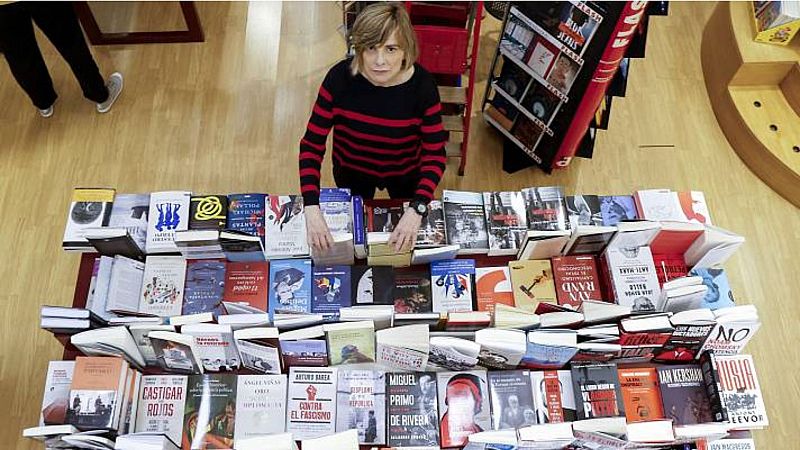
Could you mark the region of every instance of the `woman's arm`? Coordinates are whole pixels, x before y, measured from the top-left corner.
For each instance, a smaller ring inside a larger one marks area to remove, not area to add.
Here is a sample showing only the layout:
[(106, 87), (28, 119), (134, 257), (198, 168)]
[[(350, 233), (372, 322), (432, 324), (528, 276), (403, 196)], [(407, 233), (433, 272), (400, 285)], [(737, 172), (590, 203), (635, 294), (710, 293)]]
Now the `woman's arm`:
[(445, 146), (447, 138), (447, 134), (444, 130), (441, 117), (441, 105), (438, 90), (432, 81), (423, 96), (424, 113), (422, 118), (421, 133), (421, 152), (419, 182), (415, 194), (415, 198), (428, 202), (433, 198), (435, 190), (439, 183), (446, 168), (446, 161)]

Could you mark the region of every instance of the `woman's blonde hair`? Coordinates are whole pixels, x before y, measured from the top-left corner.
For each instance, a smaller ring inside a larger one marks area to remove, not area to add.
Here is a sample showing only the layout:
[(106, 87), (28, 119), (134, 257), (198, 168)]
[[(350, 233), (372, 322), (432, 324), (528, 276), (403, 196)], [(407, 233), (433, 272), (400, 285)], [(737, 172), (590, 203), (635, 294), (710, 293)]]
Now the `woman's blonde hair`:
[(404, 59), (401, 66), (401, 70), (406, 70), (416, 62), (418, 54), (416, 36), (407, 13), (403, 5), (399, 3), (382, 2), (368, 5), (356, 18), (351, 34), (351, 42), (354, 47), (355, 53), (350, 68), (353, 75), (363, 69), (363, 52), (370, 47), (383, 45), (389, 38), (392, 32), (396, 31), (396, 38), (399, 46), (404, 52)]

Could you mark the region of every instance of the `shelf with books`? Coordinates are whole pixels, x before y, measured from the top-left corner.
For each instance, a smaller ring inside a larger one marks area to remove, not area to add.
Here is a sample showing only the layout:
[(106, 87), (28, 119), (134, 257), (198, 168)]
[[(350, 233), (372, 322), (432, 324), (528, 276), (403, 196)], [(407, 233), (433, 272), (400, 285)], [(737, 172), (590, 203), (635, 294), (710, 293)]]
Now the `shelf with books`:
[(580, 55), (574, 52), (561, 42), (554, 37), (548, 32), (543, 29), (543, 28), (520, 12), (516, 7), (512, 7), (508, 12), (516, 17), (531, 28), (550, 43), (556, 47), (563, 53), (567, 54), (572, 60), (582, 66), (584, 62)]
[(529, 66), (522, 61), (505, 48), (501, 47), (500, 52), (503, 56), (512, 61), (526, 72), (536, 81), (543, 85), (552, 93), (565, 103), (569, 101), (569, 97), (543, 78), (538, 74)]
[(498, 93), (506, 99), (510, 103), (514, 106), (538, 126), (546, 133), (551, 136), (553, 135), (553, 131), (545, 123), (526, 108), (518, 102), (510, 95), (504, 90), (498, 86), (496, 82), (492, 82), (492, 86), (495, 90)]
[(534, 159), (538, 158), (532, 150), (527, 147), (507, 130), (492, 118), (484, 111), (483, 116), (486, 121), (494, 126), (503, 134)]

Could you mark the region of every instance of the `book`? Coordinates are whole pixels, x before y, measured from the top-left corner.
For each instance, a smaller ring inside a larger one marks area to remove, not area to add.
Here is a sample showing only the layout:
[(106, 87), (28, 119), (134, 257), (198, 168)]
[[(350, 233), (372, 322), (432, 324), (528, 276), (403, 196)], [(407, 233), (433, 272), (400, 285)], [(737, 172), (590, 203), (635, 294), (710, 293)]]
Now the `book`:
[(702, 369), (697, 365), (693, 364), (658, 366), (657, 371), (662, 402), (665, 417), (672, 420), (675, 426), (699, 424), (713, 421), (710, 404), (705, 391)]
[(569, 226), (566, 213), (565, 198), (561, 186), (551, 186), (549, 187), (534, 187), (521, 189), (525, 200), (528, 227), (530, 230), (547, 231), (556, 231), (567, 230)]
[(356, 430), (359, 444), (366, 445), (383, 445), (386, 441), (386, 381), (385, 372), (377, 370), (339, 369), (338, 374), (338, 382), (336, 392), (336, 432), (342, 432), (348, 430)]
[(250, 235), (259, 237), (262, 245), (264, 245), (265, 227), (265, 202), (266, 194), (258, 193), (240, 193), (228, 195), (228, 208), (226, 224), (226, 228), (232, 230), (242, 232)]
[(192, 374), (197, 373), (203, 373), (203, 364), (199, 355), (199, 350), (195, 344), (195, 339), (191, 336), (168, 331), (152, 331), (148, 335), (156, 357), (159, 366), (166, 370), (171, 372)]
[(674, 257), (684, 256), (692, 244), (702, 235), (704, 230), (703, 225), (696, 223), (692, 223), (677, 221), (660, 221), (660, 230), (652, 239), (649, 244), (653, 254), (675, 255)]
[(460, 371), (472, 369), (478, 364), (478, 358), (482, 347), (473, 340), (450, 336), (430, 336), (429, 341), (429, 352), (427, 364), (430, 370), (441, 370)]
[(201, 229), (199, 230), (190, 230), (176, 231), (174, 238), (175, 245), (182, 256), (187, 260), (204, 259), (222, 259), (226, 257), (220, 241), (220, 230)]
[(429, 327), (425, 324), (414, 324), (412, 325), (400, 326), (377, 331), (375, 335), (377, 352), (376, 353), (376, 362), (383, 366), (396, 370), (419, 371), (424, 370), (428, 362), (429, 350)]
[(286, 423), (282, 418), (286, 416), (287, 380), (287, 375), (274, 374), (276, 375), (237, 375), (234, 441), (236, 442), (253, 437), (275, 434), (284, 432)]
[(75, 367), (75, 361), (49, 361), (42, 403), (40, 413), (39, 426), (52, 425), (61, 425), (65, 423), (67, 409), (70, 398), (69, 394)]
[(735, 306), (734, 297), (725, 270), (720, 268), (698, 268), (690, 271), (690, 275), (698, 276), (702, 278), (702, 283), (708, 288), (701, 304), (700, 308), (708, 308), (712, 310), (716, 310)]
[(310, 259), (286, 259), (284, 260), (271, 260), (269, 278), (270, 282), (269, 293), (269, 309), (270, 319), (274, 317), (275, 312), (290, 311), (294, 312), (311, 313), (311, 284), (312, 272)]
[(522, 261), (510, 261), (509, 265), (511, 280), (514, 291), (515, 306), (522, 309), (530, 311), (534, 311), (539, 303), (557, 303), (554, 279), (551, 264), (549, 260), (524, 260)]
[(521, 246), (524, 233), (527, 229), (527, 219), (524, 198), (520, 191), (507, 191), (503, 192), (483, 192), (483, 199), (485, 218), (488, 229), (489, 245), (489, 255), (515, 255)]
[(705, 268), (718, 267), (724, 264), (745, 242), (745, 238), (727, 230), (707, 224), (705, 224), (703, 233), (688, 247), (684, 255), (687, 266), (694, 268)]
[(475, 293), (477, 310), (493, 313), (497, 304), (502, 304), (510, 306), (514, 306), (514, 300), (513, 289), (511, 283), (509, 267), (506, 266), (502, 267), (475, 267)]
[(712, 361), (719, 376), (721, 401), (727, 413), (727, 422), (735, 429), (754, 429), (763, 428), (769, 425), (766, 408), (754, 365), (752, 355), (715, 355)]
[(313, 268), (313, 284), (312, 288), (313, 296), (311, 306), (311, 312), (321, 314), (329, 320), (333, 321), (338, 319), (340, 308), (351, 306), (351, 273), (350, 266), (319, 266), (315, 265)]
[(410, 265), (420, 265), (429, 264), (435, 261), (448, 260), (455, 259), (460, 251), (460, 246), (456, 245), (443, 245), (445, 246), (426, 248), (418, 248), (413, 250)]
[(125, 229), (141, 251), (145, 250), (148, 225), (148, 220), (150, 201), (150, 194), (117, 194), (114, 198), (108, 223), (108, 228)]
[(410, 265), (413, 253), (413, 247), (407, 247), (397, 251), (394, 245), (389, 243), (391, 236), (391, 232), (371, 232), (367, 234), (368, 248), (367, 264), (373, 266), (382, 265), (396, 267), (406, 267)]
[(684, 214), (676, 192), (666, 189), (649, 189), (636, 191), (633, 196), (636, 206), (639, 218), (655, 221), (672, 221), (685, 222), (686, 218)]
[(144, 359), (147, 366), (155, 366), (158, 364), (154, 349), (153, 348), (148, 336), (151, 331), (175, 331), (175, 327), (172, 325), (164, 325), (160, 323), (135, 323), (128, 325), (128, 329)]
[(636, 248), (649, 245), (653, 240), (661, 231), (661, 223), (643, 220), (637, 220), (635, 221), (623, 221), (615, 224), (617, 231), (607, 245), (606, 249), (619, 249)]
[(142, 379), (139, 394), (139, 401), (134, 428), (137, 432), (162, 433), (175, 443), (181, 442), (185, 403), (187, 395), (187, 377), (182, 375), (144, 375)]
[(413, 269), (399, 270), (394, 272), (394, 283), (392, 291), (395, 313), (421, 313), (432, 312), (432, 294), (430, 272), (426, 269)]
[(510, 15), (502, 34), (500, 43), (500, 47), (516, 58), (522, 60), (525, 56), (535, 34), (531, 26), (521, 17), (517, 15)]
[(656, 352), (660, 351), (661, 347), (669, 340), (674, 330), (667, 313), (654, 313), (629, 317), (621, 320), (619, 324), (619, 343), (622, 347), (619, 357), (627, 362), (645, 362), (651, 360)]
[(576, 398), (577, 417), (579, 420), (621, 416), (625, 416), (625, 409), (618, 377), (616, 364), (612, 362), (604, 363), (572, 363), (571, 368), (573, 387)]
[(286, 431), (292, 433), (295, 439), (308, 439), (328, 435), (335, 432), (336, 419), (337, 368), (321, 367), (290, 367), (288, 381), (286, 425)]
[(610, 281), (617, 304), (631, 307), (632, 313), (643, 313), (655, 311), (661, 295), (650, 248), (646, 247), (639, 247), (630, 249), (609, 249), (606, 254), (606, 258)]
[(570, 224), (570, 228), (575, 228), (578, 226), (602, 226), (603, 222), (602, 218), (600, 200), (597, 195), (577, 195), (566, 197), (566, 205), (568, 217)]
[(475, 342), (481, 346), (479, 357), (480, 364), (488, 368), (501, 369), (508, 369), (516, 367), (525, 353), (527, 348), (526, 334), (521, 331), (517, 330), (495, 329), (483, 329), (475, 332)]
[(601, 282), (595, 257), (588, 255), (572, 256), (555, 257), (551, 259), (554, 281), (558, 304), (565, 305), (578, 309), (584, 300), (602, 301), (603, 297), (600, 287)]
[(237, 376), (230, 374), (214, 374), (212, 375), (192, 375), (188, 377), (187, 392), (184, 413), (184, 423), (181, 448), (226, 449), (232, 448), (235, 434), (236, 418)]
[(265, 260), (264, 262), (228, 262), (225, 267), (224, 291), (222, 297), (224, 301), (257, 309), (262, 312), (268, 312), (268, 287), (269, 265)]
[(502, 64), (499, 75), (494, 81), (497, 87), (503, 91), (515, 100), (520, 101), (531, 79), (527, 72), (518, 65), (509, 62)]
[(455, 447), (467, 445), (469, 435), (491, 429), (491, 410), (487, 377), (487, 372), (482, 370), (474, 370), (466, 372), (437, 372), (437, 386), (439, 410), (439, 425), (441, 437), (441, 447)]
[(164, 191), (151, 193), (150, 200), (146, 246), (147, 254), (162, 253), (176, 253), (178, 249), (174, 242), (175, 231), (187, 230), (190, 205), (190, 199), (191, 193), (187, 191)]
[(84, 250), (89, 251), (93, 248), (84, 236), (85, 229), (102, 227), (107, 225), (111, 214), (115, 193), (115, 189), (101, 188), (75, 188), (73, 191), (62, 242), (62, 247), (66, 250)]
[(367, 305), (369, 304), (343, 308), (340, 310), (339, 321), (344, 322), (348, 322), (369, 320), (373, 322), (376, 330), (380, 330), (392, 327), (394, 322), (394, 309), (392, 305)]
[[(433, 200), (428, 203), (428, 214), (423, 218), (417, 234), (417, 238), (415, 244), (415, 248), (420, 249), (424, 248), (439, 247), (446, 245), (446, 230), (444, 218), (444, 214), (442, 202), (438, 200)], [(410, 202), (404, 202), (404, 208), (407, 208)]]
[(279, 341), (279, 334), (277, 328), (248, 328), (234, 331), (235, 346), (239, 353), (239, 356), (242, 366), (248, 369), (267, 374), (280, 374), (282, 370), (280, 346)]
[(712, 225), (711, 218), (703, 192), (699, 191), (682, 191), (677, 193), (678, 199), (685, 221), (690, 222), (695, 222), (705, 224)]
[(566, 230), (548, 231), (528, 230), (526, 234), (517, 256), (517, 260), (540, 259), (546, 259), (562, 255), (564, 249), (570, 239), (570, 232)]
[(198, 324), (189, 324), (181, 327), (181, 334), (194, 337), (195, 346), (205, 371), (209, 371), (214, 372), (222, 370), (230, 371), (237, 369), (240, 365), (240, 361), (239, 356), (231, 328), (227, 325), (202, 323)]
[(110, 273), (106, 298), (106, 310), (110, 312), (127, 313), (138, 313), (139, 307), (141, 290), (145, 268), (145, 263), (118, 255), (114, 257)]
[(226, 275), (226, 262), (219, 260), (190, 260), (186, 265), (185, 286), (183, 304), (180, 314), (185, 315), (192, 315), (212, 312), (215, 317), (223, 314), (222, 302)]
[(431, 372), (412, 372), (410, 373), (386, 373), (386, 389), (387, 405), (386, 409), (387, 423), (387, 445), (393, 447), (439, 448), (439, 426), (437, 403), (437, 382), (436, 374)]
[(260, 237), (237, 231), (226, 230), (219, 233), (219, 244), (227, 260), (233, 262), (254, 262), (265, 261), (264, 248)]
[(325, 340), (317, 339), (317, 337), (323, 337), (324, 333), (319, 326), (319, 335), (311, 338), (294, 339), (285, 337), (286, 333), (279, 335), (281, 354), (285, 366), (309, 367), (318, 366), (328, 366), (328, 352)]
[(308, 256), (309, 252), (302, 197), (298, 195), (283, 196), (279, 195), (268, 195), (266, 199), (265, 226), (265, 236), (270, 236), (264, 242), (265, 254), (268, 259), (277, 258), (288, 258)]
[(619, 222), (629, 220), (635, 220), (639, 218), (637, 214), (635, 203), (631, 195), (615, 195), (611, 196), (599, 196), (601, 217), (603, 226), (616, 226)]
[(431, 273), (432, 311), (442, 313), (473, 310), (473, 297), (475, 273), (475, 261), (471, 259), (456, 259), (458, 260), (435, 261), (430, 265)]
[(181, 256), (171, 256), (149, 255), (145, 262), (138, 312), (140, 314), (166, 317), (181, 314), (184, 292), (184, 287), (187, 270), (187, 261)]
[(487, 229), (484, 212), (483, 198), (481, 193), (449, 190), (444, 190), (442, 198), (446, 228), (447, 244), (460, 244), (463, 254), (487, 253), (489, 248)]
[(495, 306), (493, 326), (497, 328), (510, 328), (524, 330), (536, 328), (540, 326), (540, 317), (536, 313), (511, 306), (500, 304)]
[(655, 353), (653, 360), (659, 362), (693, 361), (698, 357), (700, 349), (717, 324), (712, 312), (707, 309), (699, 309), (687, 311), (673, 315), (670, 320), (674, 327), (670, 337), (664, 344), (662, 348)]
[(145, 366), (145, 361), (131, 335), (129, 331), (123, 326), (112, 326), (108, 327), (88, 330), (75, 334), (70, 337), (70, 343), (79, 349), (80, 351), (89, 356), (118, 356), (122, 357), (130, 364), (137, 368), (141, 368)]
[(143, 432), (141, 433), (131, 433), (124, 435), (117, 436), (113, 444), (115, 450), (138, 450), (142, 449), (153, 450), (180, 450), (180, 447), (175, 443), (181, 440), (175, 441), (163, 434), (154, 434)]
[(268, 447), (268, 448), (276, 450), (298, 450), (297, 444), (294, 440), (292, 433), (280, 433), (263, 436), (256, 436), (235, 441), (234, 448), (238, 450), (261, 450)]
[(389, 233), (393, 231), (405, 211), (403, 201), (395, 199), (387, 199), (375, 200), (371, 199), (366, 201), (364, 205), (365, 225), (365, 230), (367, 233), (374, 232), (382, 232)]
[(556, 329), (540, 329), (527, 332), (527, 344), (526, 351), (520, 362), (520, 366), (530, 369), (559, 369), (565, 366), (573, 357), (578, 352), (577, 341), (577, 334), (574, 330)]
[(530, 374), (529, 370), (513, 370), (509, 371), (488, 371), (488, 382), (491, 404), (492, 429), (497, 430), (511, 428), (516, 429), (526, 426), (536, 424), (536, 418)]
[(661, 254), (659, 255), (653, 255), (653, 259), (657, 277), (659, 281), (659, 285), (663, 287), (664, 283), (679, 278), (687, 276), (688, 272), (688, 269), (682, 256), (678, 255), (669, 255)]
[(659, 389), (659, 381), (656, 368), (618, 368), (618, 375), (628, 423), (664, 419), (665, 416)]
[(530, 371), (533, 393), (537, 424), (551, 424), (572, 422), (576, 420), (576, 407), (570, 370), (546, 370), (542, 371)]
[(188, 229), (193, 230), (202, 230), (206, 229), (215, 230), (220, 230), (226, 228), (228, 207), (228, 197), (224, 195), (193, 195), (190, 197), (189, 220)]
[(125, 392), (129, 365), (124, 359), (116, 357), (76, 357), (73, 375), (66, 412), (66, 423), (72, 425), (81, 430), (96, 429), (119, 430), (122, 403)]
[(370, 320), (360, 322), (348, 322), (329, 324), (323, 326), (328, 347), (329, 364), (333, 365), (375, 362), (375, 338), (374, 323)]
[(577, 225), (572, 228), (570, 240), (566, 243), (562, 252), (566, 255), (598, 254), (603, 252), (607, 247), (617, 232), (617, 227), (610, 227), (590, 225), (586, 226), (582, 225)]
[(759, 329), (761, 325), (756, 308), (750, 304), (720, 309), (713, 311), (717, 323), (704, 343), (698, 354), (711, 350), (718, 355), (738, 355)]

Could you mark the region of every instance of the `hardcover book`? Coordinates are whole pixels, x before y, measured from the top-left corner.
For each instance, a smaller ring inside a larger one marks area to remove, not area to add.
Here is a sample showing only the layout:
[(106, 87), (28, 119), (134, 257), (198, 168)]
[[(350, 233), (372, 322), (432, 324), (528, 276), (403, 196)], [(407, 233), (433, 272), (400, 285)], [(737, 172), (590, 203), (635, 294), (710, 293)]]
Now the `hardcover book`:
[(119, 194), (115, 196), (108, 224), (108, 228), (124, 228), (136, 243), (140, 249), (145, 249), (148, 226), (148, 218), (150, 202), (150, 194)]
[(463, 253), (487, 253), (489, 246), (486, 221), (485, 220), (483, 198), (481, 193), (445, 190), (442, 199), (445, 218), (447, 243), (460, 245)]
[(174, 242), (174, 236), (176, 231), (188, 230), (190, 202), (191, 193), (187, 191), (165, 191), (161, 192), (153, 192), (150, 196), (150, 200), (146, 246), (147, 254), (158, 253), (176, 253), (178, 249)]
[(609, 249), (606, 256), (612, 286), (616, 301), (619, 305), (630, 306), (632, 312), (637, 313), (654, 312), (658, 304), (661, 294), (651, 252), (648, 246), (630, 249)]
[(65, 423), (67, 408), (70, 397), (69, 395), (75, 367), (75, 361), (50, 361), (48, 367), (42, 404), (39, 426), (50, 425), (60, 425)]
[(696, 364), (690, 365), (678, 365), (662, 366), (657, 368), (662, 403), (665, 417), (672, 420), (675, 425), (689, 425), (714, 422), (708, 398), (705, 391), (702, 369)]
[(530, 372), (526, 370), (515, 370), (511, 371), (488, 371), (488, 381), (491, 403), (492, 429), (496, 430), (512, 428), (516, 429), (536, 424), (536, 418), (531, 381)]
[(309, 367), (301, 368), (291, 367), (289, 373), (286, 422), (286, 431), (292, 433), (295, 439), (309, 439), (335, 433), (336, 417), (337, 369), (325, 367)]
[(602, 226), (602, 218), (600, 200), (597, 195), (576, 195), (576, 196), (566, 196), (566, 206), (571, 228), (575, 228), (580, 225), (585, 226)]
[(659, 387), (658, 376), (655, 368), (626, 368), (617, 370), (628, 423), (657, 420), (665, 418)]
[(551, 187), (536, 187), (526, 188), (522, 190), (525, 201), (528, 227), (530, 230), (547, 231), (553, 231), (566, 230), (570, 227), (567, 218), (565, 200), (561, 186), (553, 186)]
[(557, 303), (554, 279), (551, 264), (549, 260), (524, 260), (522, 261), (510, 261), (509, 265), (511, 280), (514, 291), (515, 306), (527, 311), (535, 311), (539, 303)]
[(91, 246), (84, 236), (85, 229), (102, 227), (108, 224), (114, 200), (115, 189), (87, 188), (74, 188), (66, 223), (62, 244), (63, 248), (67, 250), (91, 250)]
[(311, 307), (311, 312), (322, 314), (328, 320), (333, 321), (338, 320), (340, 308), (351, 306), (351, 270), (350, 266), (329, 266), (325, 267), (315, 266), (313, 269), (313, 297)]
[(377, 370), (340, 369), (338, 375), (336, 417), (336, 431), (341, 432), (352, 429), (357, 431), (359, 444), (366, 445), (383, 445), (386, 441), (386, 398), (385, 391), (386, 385), (385, 372)]
[(489, 255), (515, 255), (520, 248), (527, 228), (527, 221), (524, 198), (520, 191), (508, 191), (506, 192), (483, 192), (483, 199), (486, 222), (488, 227), (489, 245)]
[(181, 442), (184, 414), (184, 408), (187, 395), (187, 376), (177, 375), (147, 375), (142, 377), (134, 429), (138, 432), (157, 433), (163, 434), (176, 443)]
[(494, 313), (495, 304), (504, 304), (510, 306), (514, 306), (514, 298), (509, 269), (506, 265), (505, 267), (479, 267), (475, 269), (476, 279), (476, 295), (477, 310)]
[(547, 370), (543, 371), (530, 371), (533, 390), (537, 422), (539, 424), (572, 422), (576, 420), (576, 407), (570, 370)]
[(225, 269), (224, 291), (223, 296), (224, 301), (248, 306), (264, 312), (268, 312), (268, 286), (269, 266), (268, 262), (227, 262)]
[(103, 429), (114, 430), (118, 428), (129, 365), (124, 359), (116, 357), (77, 357), (76, 359), (66, 412), (66, 422), (81, 430), (94, 429)]
[(229, 202), (227, 220), (227, 229), (243, 232), (251, 235), (260, 237), (262, 245), (264, 245), (265, 227), (265, 200), (266, 194), (256, 193), (251, 193), (247, 194), (232, 194), (228, 196)]
[(621, 195), (617, 196), (600, 196), (600, 208), (603, 226), (616, 226), (620, 221), (629, 220), (634, 220), (638, 219), (635, 203), (632, 196), (628, 195)]
[(471, 259), (457, 259), (453, 260), (435, 261), (431, 263), (432, 311), (442, 313), (464, 311), (473, 311), (473, 297), (475, 273), (475, 261)]
[(228, 204), (228, 198), (224, 195), (210, 195), (196, 196), (192, 195), (190, 199), (189, 229), (194, 230), (206, 229), (215, 230), (220, 230), (226, 228)]
[(431, 372), (415, 372), (411, 373), (386, 373), (387, 419), (387, 445), (394, 447), (426, 447), (439, 448), (439, 423), (438, 418), (436, 374)]
[(555, 257), (551, 259), (558, 304), (565, 305), (578, 309), (585, 300), (602, 301), (603, 299), (596, 259), (590, 255), (572, 256)]
[(430, 277), (430, 272), (425, 269), (421, 270), (399, 270), (394, 273), (393, 302), (396, 313), (424, 313), (432, 311), (432, 293)]
[(264, 245), (266, 258), (288, 258), (309, 256), (305, 218), (303, 211), (302, 197), (298, 195), (281, 196), (277, 195), (268, 195), (266, 201), (265, 224), (265, 236), (270, 236), (265, 241)]
[(275, 312), (288, 312), (311, 313), (311, 284), (312, 272), (310, 259), (288, 259), (286, 260), (273, 260), (270, 264), (269, 314), (272, 321)]
[(230, 374), (216, 374), (214, 375), (193, 375), (188, 377), (188, 392), (185, 404), (181, 449), (232, 449), (234, 440), (236, 421), (237, 376)]
[(720, 380), (722, 402), (727, 412), (728, 422), (734, 428), (743, 429), (763, 428), (769, 425), (763, 397), (751, 355), (729, 355), (727, 356), (716, 356), (713, 361)]
[(491, 410), (487, 378), (487, 372), (482, 370), (475, 370), (466, 372), (437, 372), (438, 401), (439, 405), (439, 425), (441, 432), (441, 447), (458, 447), (466, 445), (470, 434), (491, 430)]
[(236, 402), (236, 413), (234, 439), (237, 443), (243, 439), (286, 432), (285, 431), (286, 422), (281, 418), (286, 417), (287, 375), (237, 375)]
[(186, 263), (186, 278), (182, 314), (189, 315), (211, 312), (216, 316), (222, 314), (222, 304), (226, 271), (226, 262), (219, 260), (191, 260)]
[(161, 317), (180, 315), (184, 296), (184, 288), (187, 264), (185, 259), (181, 256), (166, 256), (150, 255), (146, 259), (139, 305), (139, 313), (147, 315), (153, 315)]
[(618, 377), (616, 364), (611, 362), (604, 363), (573, 363), (571, 368), (573, 387), (576, 398), (577, 416), (578, 420), (623, 416), (625, 415), (625, 409)]

